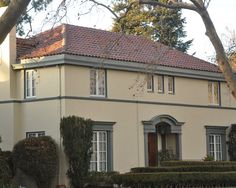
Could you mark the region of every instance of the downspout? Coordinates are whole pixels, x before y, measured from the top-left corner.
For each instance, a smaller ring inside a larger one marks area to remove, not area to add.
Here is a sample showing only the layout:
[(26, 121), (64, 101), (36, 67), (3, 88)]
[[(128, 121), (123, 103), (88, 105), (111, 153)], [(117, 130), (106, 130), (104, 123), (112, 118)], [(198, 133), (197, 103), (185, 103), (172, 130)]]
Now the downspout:
[(138, 167), (140, 167), (140, 147), (139, 149), (140, 145), (139, 141), (140, 143), (139, 139), (140, 141), (139, 134), (139, 99), (137, 95), (136, 108), (136, 117), (137, 131), (137, 145), (138, 149), (137, 147), (138, 159)]

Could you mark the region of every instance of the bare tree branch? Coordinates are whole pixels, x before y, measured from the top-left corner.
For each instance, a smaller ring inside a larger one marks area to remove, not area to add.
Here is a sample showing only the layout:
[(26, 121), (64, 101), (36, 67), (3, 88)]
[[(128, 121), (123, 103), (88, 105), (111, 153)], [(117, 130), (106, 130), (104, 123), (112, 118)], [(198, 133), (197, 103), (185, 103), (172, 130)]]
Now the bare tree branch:
[(195, 7), (193, 4), (192, 4), (184, 2), (179, 2), (170, 0), (169, 3), (169, 4), (162, 3), (158, 1), (152, 0), (138, 0), (139, 4), (148, 4), (154, 6), (161, 6), (166, 8), (175, 9), (186, 9), (190, 10), (197, 11), (196, 5)]
[(7, 35), (11, 30), (17, 22), (17, 21), (22, 13), (26, 10), (28, 3), (29, 5), (30, 0), (11, 0), (9, 5), (5, 12), (3, 14), (0, 18), (0, 44), (3, 42)]

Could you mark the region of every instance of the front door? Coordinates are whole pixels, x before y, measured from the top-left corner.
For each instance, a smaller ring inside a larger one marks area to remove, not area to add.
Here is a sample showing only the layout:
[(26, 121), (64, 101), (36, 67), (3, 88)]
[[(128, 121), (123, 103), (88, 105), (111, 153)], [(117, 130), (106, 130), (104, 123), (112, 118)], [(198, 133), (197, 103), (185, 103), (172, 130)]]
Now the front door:
[(156, 133), (148, 133), (148, 162), (149, 166), (157, 166), (157, 138)]

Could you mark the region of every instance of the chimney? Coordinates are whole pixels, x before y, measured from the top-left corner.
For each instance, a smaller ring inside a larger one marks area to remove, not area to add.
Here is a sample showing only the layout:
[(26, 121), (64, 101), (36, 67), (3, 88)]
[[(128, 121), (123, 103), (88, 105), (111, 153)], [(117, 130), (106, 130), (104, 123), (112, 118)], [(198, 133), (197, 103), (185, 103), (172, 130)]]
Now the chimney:
[[(7, 100), (11, 99), (15, 97), (15, 82), (16, 84), (15, 78), (15, 74), (12, 69), (11, 65), (16, 62), (16, 28), (14, 27), (7, 36), (4, 41), (0, 46), (0, 90), (1, 92), (0, 96), (0, 100)], [(0, 8), (0, 16), (3, 14), (6, 9), (6, 7), (2, 8)]]

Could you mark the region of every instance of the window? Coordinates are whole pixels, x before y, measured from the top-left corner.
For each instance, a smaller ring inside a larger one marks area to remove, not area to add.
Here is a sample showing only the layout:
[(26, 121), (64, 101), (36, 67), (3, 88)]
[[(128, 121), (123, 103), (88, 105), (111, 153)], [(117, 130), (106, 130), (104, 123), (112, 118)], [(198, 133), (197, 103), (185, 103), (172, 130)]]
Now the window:
[(168, 93), (170, 94), (174, 94), (175, 90), (174, 85), (174, 77), (170, 76), (168, 76)]
[(215, 158), (213, 159), (217, 161), (222, 160), (222, 150), (221, 139), (221, 135), (215, 135), (211, 134), (213, 135), (209, 135), (209, 154)]
[(113, 169), (113, 126), (116, 122), (100, 122), (94, 121), (93, 130), (92, 150), (92, 154), (90, 164), (90, 170), (93, 171), (112, 171)]
[(90, 165), (90, 169), (93, 171), (107, 171), (107, 132), (105, 131), (93, 131), (93, 137), (92, 144), (93, 142), (92, 150), (93, 152), (91, 158)]
[(45, 131), (37, 131), (33, 132), (27, 132), (26, 134), (26, 138), (34, 137), (38, 137), (45, 136)]
[(25, 94), (26, 98), (35, 97), (36, 95), (36, 71), (34, 70), (26, 70), (25, 75), (26, 73), (25, 78)]
[(208, 103), (212, 105), (218, 105), (220, 104), (220, 100), (219, 91), (220, 91), (219, 82), (217, 82), (209, 81), (208, 84)]
[(157, 84), (158, 89), (158, 93), (164, 93), (164, 76), (160, 75), (157, 76), (158, 82), (158, 86)]
[(91, 69), (90, 72), (90, 95), (93, 96), (102, 96), (104, 97), (106, 92), (105, 77), (105, 70), (99, 69)]
[(206, 131), (207, 139), (206, 138), (207, 144), (207, 154), (211, 156), (217, 161), (226, 160), (226, 131), (227, 127), (223, 126), (204, 126), (206, 127)]
[(153, 75), (147, 75), (147, 91), (149, 92), (153, 92), (154, 91), (153, 84)]

